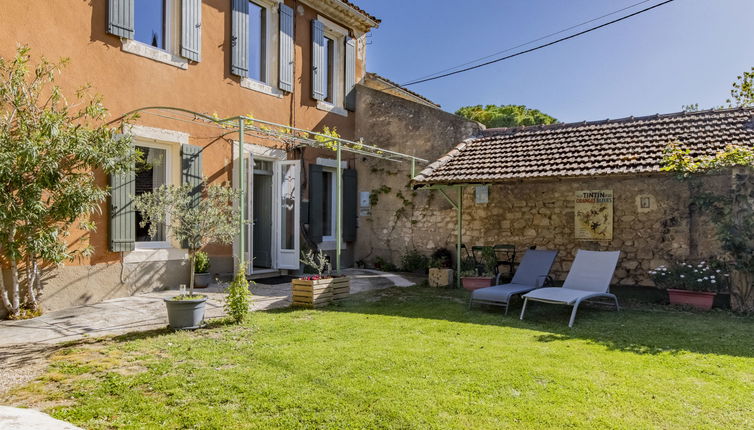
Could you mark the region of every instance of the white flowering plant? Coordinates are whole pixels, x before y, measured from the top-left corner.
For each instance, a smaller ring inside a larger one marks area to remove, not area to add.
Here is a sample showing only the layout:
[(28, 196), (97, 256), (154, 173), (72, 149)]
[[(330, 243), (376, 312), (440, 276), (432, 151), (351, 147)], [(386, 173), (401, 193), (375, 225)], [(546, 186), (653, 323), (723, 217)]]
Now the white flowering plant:
[(715, 261), (702, 261), (697, 263), (687, 262), (678, 262), (669, 266), (662, 265), (653, 269), (648, 272), (652, 279), (659, 288), (668, 289), (677, 289), (694, 291), (717, 292), (725, 289), (727, 285), (729, 276), (722, 263)]

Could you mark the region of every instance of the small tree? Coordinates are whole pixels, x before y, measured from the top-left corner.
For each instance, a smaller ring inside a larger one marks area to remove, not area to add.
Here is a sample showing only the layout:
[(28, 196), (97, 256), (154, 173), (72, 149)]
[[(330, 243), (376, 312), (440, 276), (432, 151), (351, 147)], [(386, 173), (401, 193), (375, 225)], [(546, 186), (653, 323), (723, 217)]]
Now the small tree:
[(198, 250), (209, 243), (231, 244), (239, 229), (239, 211), (233, 205), (240, 193), (227, 186), (201, 184), (203, 198), (196, 200), (193, 195), (194, 187), (188, 183), (181, 186), (163, 185), (152, 192), (143, 194), (134, 198), (135, 209), (142, 213), (141, 227), (149, 226), (148, 232), (151, 237), (157, 236), (160, 225), (164, 225), (169, 235), (181, 242), (187, 247), (189, 254), (190, 282), (190, 295), (193, 296), (194, 286), (195, 255)]
[(249, 307), (251, 296), (249, 289), (249, 282), (246, 278), (245, 274), (246, 270), (246, 262), (241, 262), (234, 279), (228, 287), (224, 307), (225, 310), (233, 321), (240, 324), (246, 318), (249, 312)]
[[(666, 149), (663, 161), (663, 170), (676, 173), (678, 177), (689, 182), (693, 202), (702, 210), (710, 214), (710, 221), (715, 227), (717, 237), (731, 267), (730, 276), (731, 307), (734, 311), (749, 313), (754, 311), (754, 150), (746, 147), (730, 145), (723, 151), (712, 156), (692, 156), (691, 151), (677, 143), (671, 145)], [(717, 193), (705, 188), (705, 182), (701, 179), (707, 174), (731, 171), (731, 188), (729, 193)]]
[(51, 62), (44, 59), (32, 65), (29, 47), (18, 47), (14, 59), (0, 58), (0, 191), (0, 269), (5, 266), (10, 269), (10, 285), (6, 288), (0, 271), (0, 297), (11, 318), (17, 318), (23, 309), (38, 313), (38, 301), (44, 285), (43, 272), (79, 255), (89, 255), (93, 248), (87, 243), (72, 250), (66, 240), (74, 223), (87, 232), (96, 228), (89, 215), (100, 212), (109, 190), (97, 183), (94, 171), (115, 172), (127, 169), (136, 159), (128, 138), (119, 138), (115, 129), (103, 124), (107, 112), (99, 96), (90, 96), (88, 86), (76, 91), (73, 103), (64, 97), (61, 88), (55, 85), (55, 79), (67, 61)]

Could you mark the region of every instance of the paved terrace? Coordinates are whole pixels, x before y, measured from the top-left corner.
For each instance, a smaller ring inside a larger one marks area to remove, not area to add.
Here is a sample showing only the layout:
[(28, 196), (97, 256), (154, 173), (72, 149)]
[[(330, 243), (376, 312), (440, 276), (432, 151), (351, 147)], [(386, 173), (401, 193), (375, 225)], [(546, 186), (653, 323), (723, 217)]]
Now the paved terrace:
[[(79, 306), (52, 312), (33, 319), (18, 321), (0, 321), (0, 348), (16, 344), (53, 344), (77, 340), (87, 337), (95, 337), (161, 328), (167, 326), (167, 317), (163, 299), (177, 294), (177, 290), (165, 290), (134, 296), (107, 300), (100, 303)], [(398, 275), (372, 270), (348, 269), (343, 272), (351, 278), (351, 294), (396, 286), (401, 287), (415, 285), (412, 281)], [(253, 310), (263, 310), (287, 307), (291, 302), (291, 284), (287, 282), (273, 283), (269, 280), (261, 279), (252, 284), (251, 289), (253, 296)], [(197, 291), (208, 296), (206, 315), (208, 319), (223, 316), (223, 290), (228, 283), (220, 283)]]

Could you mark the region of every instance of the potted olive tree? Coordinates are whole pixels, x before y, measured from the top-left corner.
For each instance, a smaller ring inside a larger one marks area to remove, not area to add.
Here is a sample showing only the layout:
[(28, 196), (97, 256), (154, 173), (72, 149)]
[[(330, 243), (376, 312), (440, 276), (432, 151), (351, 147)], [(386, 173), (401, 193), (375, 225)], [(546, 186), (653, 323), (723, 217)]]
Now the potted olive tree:
[(670, 304), (691, 306), (705, 310), (711, 309), (717, 292), (723, 289), (728, 277), (724, 270), (716, 265), (704, 261), (694, 264), (686, 262), (679, 262), (668, 267), (663, 265), (649, 271), (650, 276), (658, 287), (667, 290)]
[(316, 270), (317, 275), (306, 275), (292, 281), (292, 297), (294, 305), (319, 307), (328, 305), (333, 301), (347, 297), (350, 292), (350, 282), (348, 277), (340, 275), (332, 275), (330, 272), (330, 264), (327, 257), (324, 252), (320, 250), (317, 254), (310, 250), (306, 252), (302, 252), (302, 256), (300, 260), (304, 265)]
[(176, 329), (194, 329), (200, 327), (204, 318), (206, 295), (194, 295), (195, 267), (197, 250), (210, 243), (231, 244), (239, 229), (238, 210), (233, 204), (239, 193), (228, 186), (201, 184), (202, 197), (197, 199), (194, 194), (194, 185), (186, 184), (181, 186), (163, 185), (152, 192), (143, 194), (134, 198), (135, 208), (142, 213), (142, 226), (148, 226), (150, 236), (156, 236), (160, 225), (165, 226), (169, 236), (183, 243), (188, 250), (190, 275), (189, 280), (189, 291), (187, 295), (183, 294), (165, 299), (170, 327)]

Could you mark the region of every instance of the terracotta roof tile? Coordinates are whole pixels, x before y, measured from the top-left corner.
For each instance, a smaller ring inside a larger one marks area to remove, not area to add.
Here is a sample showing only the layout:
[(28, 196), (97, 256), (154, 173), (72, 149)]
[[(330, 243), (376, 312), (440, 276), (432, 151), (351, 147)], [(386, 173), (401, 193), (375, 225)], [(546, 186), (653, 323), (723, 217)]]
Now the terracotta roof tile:
[(670, 142), (679, 141), (690, 148), (695, 155), (711, 155), (723, 150), (728, 144), (740, 144), (754, 146), (754, 108), (739, 108), (635, 117), (611, 120), (484, 130), (482, 136), (466, 140), (422, 171), (414, 180), (414, 184), (486, 183), (525, 178), (548, 178), (659, 172), (663, 151)]

